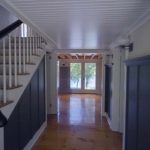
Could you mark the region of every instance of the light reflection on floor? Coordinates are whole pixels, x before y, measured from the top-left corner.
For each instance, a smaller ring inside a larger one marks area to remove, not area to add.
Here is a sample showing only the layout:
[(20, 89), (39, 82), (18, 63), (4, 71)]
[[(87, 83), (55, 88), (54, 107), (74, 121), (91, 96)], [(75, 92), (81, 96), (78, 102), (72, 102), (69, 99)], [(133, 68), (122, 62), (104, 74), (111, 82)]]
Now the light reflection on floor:
[[(65, 113), (62, 107), (64, 102), (64, 101), (59, 101), (59, 99), (58, 98), (59, 107), (58, 112), (59, 110), (58, 121), (60, 124), (65, 121), (63, 120), (61, 120), (61, 115), (64, 120), (64, 113), (66, 117), (65, 118), (67, 122), (71, 125), (77, 125), (84, 124), (95, 125), (96, 106), (96, 102), (94, 98), (91, 97), (93, 96), (87, 95), (86, 97), (80, 98), (83, 96), (74, 94), (75, 95), (68, 95), (67, 99), (66, 97), (65, 103), (67, 103), (65, 110)], [(67, 113), (66, 115), (66, 111), (67, 109)], [(100, 106), (99, 107), (100, 109)]]

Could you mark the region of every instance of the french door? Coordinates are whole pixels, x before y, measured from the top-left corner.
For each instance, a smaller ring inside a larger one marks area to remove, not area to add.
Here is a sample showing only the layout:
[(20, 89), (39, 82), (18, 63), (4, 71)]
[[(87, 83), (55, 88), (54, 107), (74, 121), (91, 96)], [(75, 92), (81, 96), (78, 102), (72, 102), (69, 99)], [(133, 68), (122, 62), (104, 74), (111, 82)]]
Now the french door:
[(70, 63), (70, 88), (72, 92), (79, 93), (95, 93), (97, 88), (96, 84), (97, 82), (96, 83), (97, 74), (96, 76), (97, 71), (96, 66), (97, 66), (95, 62), (72, 62), (74, 63)]

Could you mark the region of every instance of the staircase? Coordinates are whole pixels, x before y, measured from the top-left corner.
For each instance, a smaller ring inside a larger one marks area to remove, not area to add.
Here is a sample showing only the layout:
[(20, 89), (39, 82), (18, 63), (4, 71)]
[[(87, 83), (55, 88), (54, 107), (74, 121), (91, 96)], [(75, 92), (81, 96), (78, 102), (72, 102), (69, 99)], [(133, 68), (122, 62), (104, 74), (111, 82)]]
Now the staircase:
[(18, 101), (25, 88), (33, 75), (37, 67), (44, 56), (45, 55), (44, 46), (46, 45), (46, 41), (35, 31), (31, 29), (28, 25), (27, 25), (23, 23), (17, 27), (11, 32), (0, 39), (0, 109), (8, 119), (10, 115)]

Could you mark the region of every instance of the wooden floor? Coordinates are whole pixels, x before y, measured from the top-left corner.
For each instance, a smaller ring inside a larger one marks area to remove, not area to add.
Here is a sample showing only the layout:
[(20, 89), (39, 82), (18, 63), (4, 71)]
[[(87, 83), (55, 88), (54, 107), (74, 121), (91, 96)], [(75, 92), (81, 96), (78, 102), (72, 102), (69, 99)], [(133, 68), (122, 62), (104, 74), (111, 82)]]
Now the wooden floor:
[(53, 115), (48, 116), (48, 125), (44, 132), (39, 139), (35, 145), (34, 144), (33, 150), (121, 150), (121, 145), (122, 141), (121, 138), (121, 134), (113, 132), (109, 129), (108, 125), (105, 119), (101, 117), (101, 104), (100, 97), (96, 95), (87, 95), (82, 94), (84, 95), (63, 95), (59, 96), (59, 116)]

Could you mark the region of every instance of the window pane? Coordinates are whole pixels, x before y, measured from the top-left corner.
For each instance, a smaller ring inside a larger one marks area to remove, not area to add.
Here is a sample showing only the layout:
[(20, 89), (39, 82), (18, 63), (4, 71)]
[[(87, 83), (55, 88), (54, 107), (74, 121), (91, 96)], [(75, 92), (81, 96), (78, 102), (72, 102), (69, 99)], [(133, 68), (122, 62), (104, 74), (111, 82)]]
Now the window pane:
[(85, 89), (91, 90), (95, 90), (96, 88), (96, 63), (85, 63), (85, 84), (84, 82)]
[(70, 88), (73, 89), (81, 89), (81, 63), (70, 63)]

